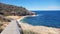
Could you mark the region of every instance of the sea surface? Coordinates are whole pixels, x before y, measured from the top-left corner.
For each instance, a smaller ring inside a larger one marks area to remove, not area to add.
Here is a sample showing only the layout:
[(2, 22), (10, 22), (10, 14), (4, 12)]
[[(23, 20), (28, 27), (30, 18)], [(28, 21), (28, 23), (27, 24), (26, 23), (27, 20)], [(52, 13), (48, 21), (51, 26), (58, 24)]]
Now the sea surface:
[(26, 23), (30, 24), (34, 26), (45, 26), (49, 27), (60, 28), (60, 11), (56, 10), (58, 11), (31, 11), (34, 12), (38, 15), (36, 16), (31, 16), (27, 17), (22, 20), (25, 24)]

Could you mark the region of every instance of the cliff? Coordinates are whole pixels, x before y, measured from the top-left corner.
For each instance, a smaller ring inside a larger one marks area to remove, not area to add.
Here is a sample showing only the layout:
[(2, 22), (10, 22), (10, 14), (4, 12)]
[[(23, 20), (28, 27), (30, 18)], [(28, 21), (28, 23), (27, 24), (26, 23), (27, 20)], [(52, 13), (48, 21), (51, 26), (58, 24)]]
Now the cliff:
[(26, 8), (22, 7), (20, 7), (12, 5), (1, 3), (0, 4), (0, 14), (5, 15), (25, 15), (29, 12), (28, 11)]

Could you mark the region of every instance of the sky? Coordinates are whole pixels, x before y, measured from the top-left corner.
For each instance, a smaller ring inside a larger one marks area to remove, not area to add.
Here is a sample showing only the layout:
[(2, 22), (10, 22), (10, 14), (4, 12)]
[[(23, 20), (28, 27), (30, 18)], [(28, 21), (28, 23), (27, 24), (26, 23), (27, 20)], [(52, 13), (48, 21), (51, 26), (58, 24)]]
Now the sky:
[(4, 3), (13, 5), (20, 6), (24, 7), (29, 10), (60, 10), (60, 0), (0, 0), (1, 3)]

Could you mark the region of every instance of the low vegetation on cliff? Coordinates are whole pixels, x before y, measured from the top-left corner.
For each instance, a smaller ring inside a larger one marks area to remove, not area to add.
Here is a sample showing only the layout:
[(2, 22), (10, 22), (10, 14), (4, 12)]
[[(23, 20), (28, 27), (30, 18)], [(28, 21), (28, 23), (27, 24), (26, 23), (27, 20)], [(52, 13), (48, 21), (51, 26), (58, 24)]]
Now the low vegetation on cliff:
[(26, 15), (30, 12), (25, 8), (20, 6), (20, 7), (12, 5), (1, 3), (0, 4), (0, 14), (5, 15)]

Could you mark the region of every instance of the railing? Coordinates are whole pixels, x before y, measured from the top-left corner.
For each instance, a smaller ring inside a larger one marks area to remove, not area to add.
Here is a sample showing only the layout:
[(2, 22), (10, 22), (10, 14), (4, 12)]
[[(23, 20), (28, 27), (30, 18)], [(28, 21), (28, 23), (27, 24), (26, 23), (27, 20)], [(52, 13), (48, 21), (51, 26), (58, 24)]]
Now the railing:
[(9, 23), (9, 25), (0, 33), (3, 34), (23, 34), (21, 27), (18, 22), (19, 21), (13, 20)]

